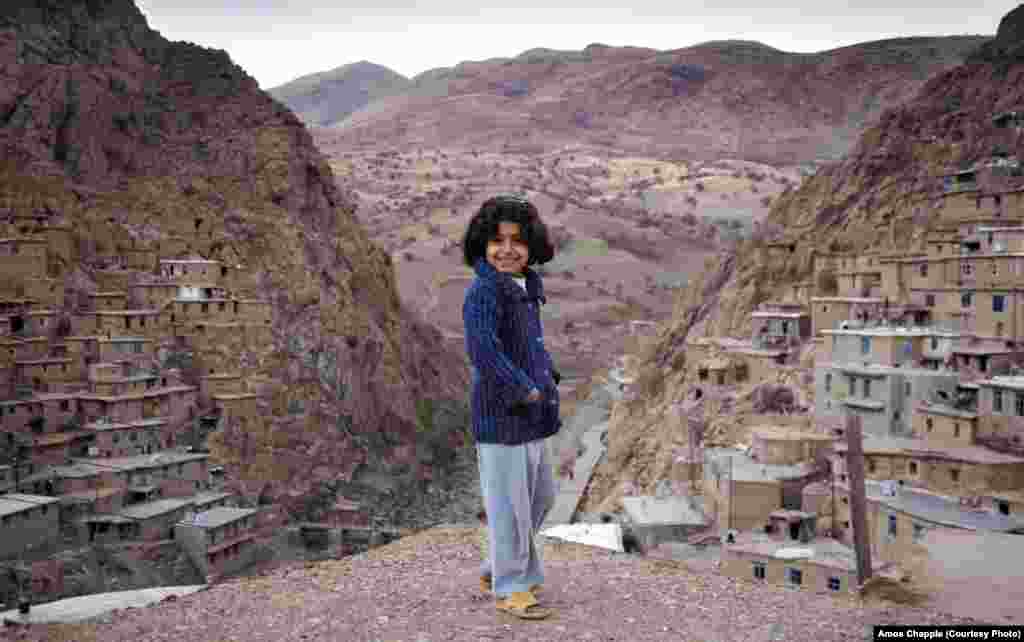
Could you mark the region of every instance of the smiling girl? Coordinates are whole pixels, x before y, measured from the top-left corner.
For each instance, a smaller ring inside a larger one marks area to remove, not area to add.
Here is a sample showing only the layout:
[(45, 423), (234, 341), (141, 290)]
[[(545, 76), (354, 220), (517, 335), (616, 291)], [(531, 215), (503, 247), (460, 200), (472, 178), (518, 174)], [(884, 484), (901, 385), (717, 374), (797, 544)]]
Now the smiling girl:
[[(466, 345), (473, 372), (471, 405), (490, 552), (482, 567), (481, 586), (494, 592), (498, 610), (531, 620), (550, 616), (550, 609), (541, 608), (535, 594), (544, 580), (541, 557), (533, 539), (554, 502), (555, 492), (546, 439), (557, 433), (561, 425), (557, 384), (560, 378), (545, 347), (539, 305), (546, 302), (540, 275), (528, 266), (550, 262), (555, 252), (535, 206), (522, 198), (501, 195), (485, 202), (470, 222), (463, 240), (464, 262), (477, 273), (466, 293), (463, 311)], [(575, 457), (575, 449), (562, 453), (559, 474), (565, 474)]]

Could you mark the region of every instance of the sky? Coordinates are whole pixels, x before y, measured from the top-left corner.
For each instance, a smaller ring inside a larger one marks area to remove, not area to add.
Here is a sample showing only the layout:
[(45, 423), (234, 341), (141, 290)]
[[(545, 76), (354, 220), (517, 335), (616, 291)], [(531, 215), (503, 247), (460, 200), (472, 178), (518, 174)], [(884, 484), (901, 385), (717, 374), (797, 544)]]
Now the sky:
[(453, 66), (462, 61), (514, 56), (536, 47), (577, 51), (592, 43), (670, 50), (721, 39), (755, 40), (784, 51), (810, 53), (884, 38), (939, 35), (994, 35), (1003, 16), (1020, 4), (1019, 0), (978, 0), (968, 3), (947, 0), (835, 2), (831, 0), (789, 0), (787, 8), (771, 7), (772, 3), (728, 0), (638, 0), (607, 6), (596, 0), (555, 3), (538, 0), (524, 0), (513, 7), (494, 4), (494, 0), (342, 0), (136, 0), (152, 28), (170, 40), (187, 41), (225, 51), (266, 90), (305, 75), (364, 60), (383, 65), (409, 78), (428, 69)]

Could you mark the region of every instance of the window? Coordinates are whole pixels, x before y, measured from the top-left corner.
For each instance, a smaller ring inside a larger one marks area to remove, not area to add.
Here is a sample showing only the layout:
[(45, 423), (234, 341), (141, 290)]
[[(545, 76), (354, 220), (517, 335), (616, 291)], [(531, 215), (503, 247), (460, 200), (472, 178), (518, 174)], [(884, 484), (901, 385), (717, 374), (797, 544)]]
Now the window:
[(898, 523), (897, 516), (891, 513), (888, 517), (888, 534), (891, 538), (897, 536), (898, 532)]
[(993, 261), (991, 265), (991, 274), (994, 276), (998, 276), (999, 273), (998, 264), (997, 262)]
[(912, 392), (912, 387), (910, 382), (904, 382), (904, 393), (905, 397), (910, 397)]
[(912, 475), (916, 476), (918, 473), (918, 466), (916, 462), (911, 461), (909, 464), (909, 473)]
[(828, 577), (828, 588), (833, 591), (837, 591), (841, 590), (841, 579), (838, 577)]
[(915, 523), (913, 526), (912, 537), (914, 542), (919, 542), (924, 538), (925, 529), (923, 525)]
[(961, 308), (969, 308), (972, 306), (973, 294), (974, 293), (968, 292), (961, 294)]
[(1015, 394), (1015, 408), (1017, 416), (1024, 416), (1024, 394), (1019, 392)]
[(61, 411), (68, 411), (70, 405), (68, 400), (61, 400), (59, 405)]
[(871, 397), (871, 381), (868, 377), (863, 380), (863, 394), (866, 399)]
[(1003, 391), (998, 389), (993, 389), (993, 412), (999, 413), (1003, 413)]
[(762, 580), (766, 579), (766, 567), (764, 563), (760, 562), (753, 562), (753, 577), (756, 579)]
[(961, 263), (961, 274), (964, 276), (969, 276), (973, 274), (973, 264), (966, 262)]
[(1010, 506), (1008, 501), (1004, 500), (997, 500), (997, 506), (998, 512), (1003, 515), (1010, 515)]
[(826, 392), (831, 392), (832, 386), (832, 373), (826, 373), (824, 383)]
[(1005, 295), (992, 295), (992, 312), (1005, 312)]
[(114, 432), (112, 436), (112, 439), (113, 443), (119, 443), (120, 439), (120, 435), (118, 432)]
[(877, 468), (875, 459), (870, 457), (866, 458), (867, 469), (869, 473), (875, 473)]
[(929, 417), (925, 419), (925, 424), (927, 433), (928, 432), (932, 432), (933, 428), (933, 419)]
[(935, 294), (925, 294), (925, 305), (928, 307), (935, 307)]
[(792, 568), (786, 568), (787, 576), (787, 581), (790, 585), (795, 586), (800, 586), (802, 583), (802, 571), (798, 569)]
[(954, 437), (959, 437), (960, 435), (960, 425), (958, 422), (954, 422)]
[(920, 276), (923, 277), (927, 277), (928, 275), (928, 264), (923, 262), (920, 266)]
[(950, 478), (953, 483), (958, 483), (960, 478), (960, 471), (957, 469), (950, 469)]
[(865, 355), (870, 354), (871, 350), (871, 337), (866, 337), (861, 337), (861, 354)]

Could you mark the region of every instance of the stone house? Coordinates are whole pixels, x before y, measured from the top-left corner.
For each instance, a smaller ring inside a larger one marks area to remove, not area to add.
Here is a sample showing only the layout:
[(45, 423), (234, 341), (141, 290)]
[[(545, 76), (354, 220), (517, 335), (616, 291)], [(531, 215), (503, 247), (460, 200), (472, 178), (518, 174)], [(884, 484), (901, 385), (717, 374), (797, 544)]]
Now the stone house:
[[(972, 531), (1024, 532), (1024, 520), (967, 506), (956, 499), (895, 483), (868, 480), (865, 485), (867, 504), (867, 519), (873, 557), (885, 562), (898, 562), (917, 552), (921, 541), (927, 532), (937, 529), (960, 529)], [(840, 532), (839, 540), (852, 544), (851, 516), (848, 484), (835, 483), (835, 523)], [(830, 526), (833, 504), (826, 489), (817, 486), (809, 489), (808, 503), (803, 510), (815, 510), (819, 517), (819, 529)]]
[(998, 376), (977, 382), (979, 389), (977, 411), (978, 416), (977, 441), (989, 447), (1005, 452), (1014, 452), (1024, 455), (1024, 376)]
[(634, 533), (639, 541), (641, 550), (646, 551), (653, 549), (663, 542), (675, 542), (684, 541), (693, 534), (705, 530), (708, 521), (704, 515), (703, 498), (694, 496), (670, 496), (664, 497), (648, 496), (624, 497), (622, 501), (623, 508), (630, 521)]
[(213, 581), (252, 564), (255, 542), (253, 530), (257, 525), (257, 509), (218, 507), (203, 512), (195, 513), (175, 524), (175, 537), (203, 575)]
[(758, 349), (784, 349), (810, 338), (812, 333), (810, 316), (802, 304), (781, 302), (762, 303), (758, 310), (751, 313), (753, 325), (752, 338), (752, 346)]
[(148, 455), (105, 458), (73, 459), (72, 461), (84, 467), (92, 466), (111, 473), (112, 477), (108, 485), (125, 488), (131, 493), (147, 494), (153, 490), (158, 490), (157, 495), (161, 497), (174, 497), (189, 496), (209, 488), (210, 478), (207, 454), (164, 451)]
[(841, 430), (849, 414), (861, 417), (863, 434), (878, 436), (911, 434), (914, 410), (923, 401), (932, 400), (939, 390), (951, 397), (957, 389), (958, 379), (957, 374), (949, 370), (826, 362), (815, 367), (815, 421), (828, 430)]
[[(866, 478), (880, 480), (902, 480), (907, 485), (958, 496), (976, 496), (998, 491), (1005, 491), (1024, 488), (1024, 457), (1004, 454), (976, 445), (947, 447), (928, 443), (923, 440), (892, 437), (876, 437), (865, 435), (863, 446)], [(835, 461), (835, 472), (840, 475), (847, 474), (845, 461), (846, 443), (838, 442), (835, 448), (838, 456)]]
[(843, 322), (853, 319), (876, 318), (880, 316), (885, 304), (885, 299), (877, 297), (858, 297), (820, 296), (811, 298), (812, 331), (817, 335), (821, 334), (824, 330), (837, 328)]
[(47, 496), (17, 493), (8, 493), (0, 496), (0, 559), (20, 554), (32, 548), (43, 548), (55, 544), (59, 537), (59, 499)]
[(974, 445), (978, 430), (978, 413), (954, 407), (948, 404), (923, 401), (916, 408), (912, 424), (912, 436), (921, 438), (926, 445), (955, 448)]
[(869, 363), (882, 366), (942, 365), (949, 358), (960, 335), (939, 327), (908, 327), (877, 325), (865, 325), (851, 320), (840, 324), (840, 328), (822, 331), (829, 349), (825, 359), (834, 363)]
[[(50, 434), (64, 431), (69, 427), (77, 423), (78, 405), (77, 395), (70, 393), (42, 393), (26, 398), (0, 402), (0, 430), (6, 433), (29, 432), (36, 434)], [(40, 416), (43, 421), (33, 425), (32, 420)]]
[(150, 454), (159, 449), (162, 436), (167, 432), (167, 423), (162, 417), (122, 423), (113, 423), (102, 419), (82, 426), (91, 436), (89, 455), (108, 458), (113, 457), (126, 457), (146, 454)]
[(81, 523), (88, 532), (88, 542), (135, 540), (152, 541), (174, 539), (174, 526), (193, 508), (191, 499), (168, 498), (124, 507), (112, 515), (99, 514), (83, 517)]
[[(723, 545), (721, 567), (723, 573), (733, 578), (785, 586), (822, 593), (834, 593), (857, 594), (858, 588), (855, 553), (851, 548), (834, 540), (818, 537), (807, 543), (781, 541), (759, 533), (740, 533), (735, 536), (734, 541)], [(881, 572), (886, 566), (875, 559), (872, 565), (876, 573)]]
[[(198, 388), (193, 386), (168, 386), (117, 395), (106, 395), (95, 393), (79, 393), (78, 397), (82, 412), (82, 421), (87, 424), (106, 417), (117, 423), (127, 423), (149, 418), (165, 418), (169, 427), (177, 427), (194, 418), (198, 392)], [(175, 439), (173, 433), (165, 436), (165, 447), (173, 446)]]
[(799, 431), (787, 427), (762, 425), (751, 427), (752, 443), (750, 457), (755, 461), (772, 465), (795, 466), (805, 462), (819, 461), (832, 451), (832, 446), (836, 439), (835, 436), (820, 433)]
[(824, 470), (807, 461), (794, 465), (781, 465), (764, 463), (754, 460), (743, 451), (731, 449), (706, 449), (705, 455), (703, 487), (709, 514), (713, 514), (720, 529), (748, 530), (768, 523), (770, 513), (781, 508), (799, 509), (803, 487), (822, 476)]

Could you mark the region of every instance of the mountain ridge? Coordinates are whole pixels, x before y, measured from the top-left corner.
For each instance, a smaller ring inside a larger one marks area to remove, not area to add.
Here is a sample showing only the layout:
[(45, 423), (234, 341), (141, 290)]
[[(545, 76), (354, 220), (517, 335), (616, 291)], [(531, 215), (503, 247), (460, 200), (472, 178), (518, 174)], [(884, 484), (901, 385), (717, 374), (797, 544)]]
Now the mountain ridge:
[(358, 148), (381, 143), (500, 149), (508, 142), (548, 149), (578, 142), (657, 156), (709, 159), (728, 156), (775, 164), (792, 164), (840, 158), (851, 146), (858, 131), (886, 108), (908, 99), (932, 74), (957, 65), (989, 37), (952, 36), (891, 39), (844, 47), (820, 54), (791, 54), (751, 41), (714, 41), (670, 51), (623, 47), (591, 47), (582, 51), (528, 50), (513, 59), (494, 59), (429, 70), (413, 78), (408, 90), (373, 101), (328, 127), (342, 145)]

